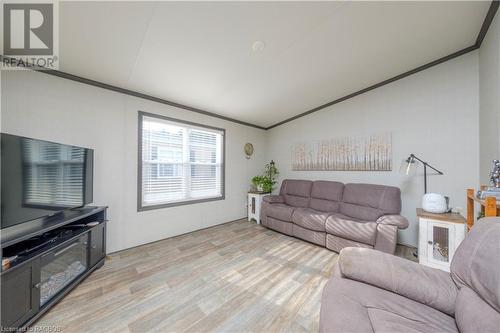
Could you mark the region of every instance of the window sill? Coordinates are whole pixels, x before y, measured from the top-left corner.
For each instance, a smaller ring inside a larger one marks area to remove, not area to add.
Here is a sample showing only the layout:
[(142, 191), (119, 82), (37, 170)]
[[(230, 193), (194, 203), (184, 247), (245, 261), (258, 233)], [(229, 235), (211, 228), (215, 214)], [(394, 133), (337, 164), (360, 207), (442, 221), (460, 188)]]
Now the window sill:
[(195, 204), (209, 202), (214, 201), (225, 200), (225, 195), (224, 195), (216, 197), (200, 199), (196, 199), (177, 202), (162, 204), (154, 205), (142, 206), (139, 202), (137, 210), (139, 212), (159, 209), (168, 208), (179, 206)]

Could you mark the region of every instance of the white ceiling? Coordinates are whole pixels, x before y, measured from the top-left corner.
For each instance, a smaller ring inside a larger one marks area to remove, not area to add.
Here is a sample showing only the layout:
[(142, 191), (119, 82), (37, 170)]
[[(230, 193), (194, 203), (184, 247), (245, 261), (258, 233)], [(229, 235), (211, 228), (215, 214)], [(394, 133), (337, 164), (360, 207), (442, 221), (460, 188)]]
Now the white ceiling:
[[(453, 2), (60, 2), (60, 70), (65, 72), (183, 104), (265, 127), (467, 47), (473, 45), (489, 7), (490, 1)], [(258, 40), (263, 41), (267, 47), (257, 52), (252, 51), (252, 44)]]

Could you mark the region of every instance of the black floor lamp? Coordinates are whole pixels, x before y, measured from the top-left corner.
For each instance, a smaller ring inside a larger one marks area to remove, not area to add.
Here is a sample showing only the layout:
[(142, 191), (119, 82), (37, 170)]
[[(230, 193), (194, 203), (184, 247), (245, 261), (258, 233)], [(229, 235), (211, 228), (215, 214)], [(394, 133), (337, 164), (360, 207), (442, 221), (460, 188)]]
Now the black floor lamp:
[[(422, 163), (424, 167), (424, 194), (427, 194), (427, 167), (428, 167), (437, 172), (438, 175), (443, 175), (444, 173), (432, 166), (428, 163), (419, 158), (413, 154), (411, 154), (407, 159), (403, 160), (400, 171), (405, 173), (406, 175), (415, 174), (418, 167), (417, 161)], [(417, 250), (413, 252), (413, 256), (418, 258), (418, 252)]]
[(409, 154), (411, 155), (405, 160), (403, 162), (401, 166), (401, 171), (403, 171), (407, 176), (411, 173), (415, 173), (418, 166), (417, 161), (421, 162), (424, 166), (424, 192), (426, 195), (427, 191), (427, 167), (428, 167), (435, 171), (440, 175), (441, 175), (445, 174), (441, 171), (432, 166), (428, 163), (419, 158), (413, 154)]

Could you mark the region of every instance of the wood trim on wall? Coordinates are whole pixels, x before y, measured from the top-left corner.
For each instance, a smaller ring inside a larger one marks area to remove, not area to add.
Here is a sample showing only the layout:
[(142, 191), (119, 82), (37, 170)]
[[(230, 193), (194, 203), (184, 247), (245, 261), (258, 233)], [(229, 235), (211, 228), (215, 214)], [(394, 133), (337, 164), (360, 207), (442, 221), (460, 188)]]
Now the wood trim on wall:
[(261, 126), (239, 120), (201, 109), (178, 103), (145, 94), (131, 90), (96, 81), (60, 71), (55, 70), (35, 69), (36, 71), (71, 80), (81, 83), (86, 84), (105, 89), (140, 98), (189, 111), (224, 120), (264, 130), (267, 128)]
[(475, 43), (468, 47), (456, 52), (423, 65), (383, 81), (358, 91), (324, 104), (312, 109), (274, 124), (265, 129), (268, 130), (321, 110), (349, 99), (375, 89), (383, 86), (432, 67), (460, 56), (480, 48), (481, 43), (485, 37), (498, 9), (500, 2), (500, 0), (493, 0), (490, 6)]
[[(266, 127), (250, 123), (197, 108), (163, 99), (138, 92), (82, 77), (56, 70), (49, 70), (41, 68), (31, 68), (32, 70), (85, 84), (148, 100), (212, 117), (247, 126), (264, 130), (268, 130), (313, 113), (344, 101), (370, 91), (432, 67), (480, 48), (481, 44), (484, 39), (491, 24), (499, 8), (500, 0), (492, 0), (491, 4), (481, 27), (480, 31), (474, 44), (468, 47), (398, 75), (342, 97), (281, 121), (270, 126)], [(10, 58), (0, 54), (0, 60), (4, 58)]]
[(479, 48), (481, 45), (493, 20), (498, 10), (500, 4), (500, 0), (493, 0), (490, 6), (488, 11), (477, 38), (476, 41), (475, 45)]
[(302, 113), (279, 122), (270, 126), (265, 129), (268, 130), (292, 121), (334, 105), (370, 91), (406, 77), (424, 70), (447, 61), (472, 51), (477, 49), (477, 46), (473, 45), (454, 53), (418, 67), (383, 81), (335, 100), (324, 104), (315, 108)]
[[(57, 70), (51, 70), (43, 67), (33, 65), (29, 67), (30, 70), (74, 81), (80, 83), (116, 92), (143, 99), (178, 108), (216, 118), (235, 123), (246, 126), (257, 128), (262, 130), (266, 130), (265, 127), (243, 121), (194, 107), (160, 98), (124, 88), (94, 80)], [(10, 62), (15, 62), (17, 58), (3, 55), (0, 55), (0, 61), (8, 60)]]

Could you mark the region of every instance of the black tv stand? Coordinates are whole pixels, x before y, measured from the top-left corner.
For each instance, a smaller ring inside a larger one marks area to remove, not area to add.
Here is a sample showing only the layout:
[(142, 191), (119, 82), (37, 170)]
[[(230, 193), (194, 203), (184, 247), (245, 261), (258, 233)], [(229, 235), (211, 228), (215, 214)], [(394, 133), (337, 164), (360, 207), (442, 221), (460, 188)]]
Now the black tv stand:
[(106, 217), (107, 207), (84, 207), (77, 209), (69, 210), (42, 220), (32, 221), (31, 225), (21, 225), (2, 230), (1, 239), (1, 253), (2, 259), (11, 258), (7, 265), (2, 265), (2, 270), (0, 274), (1, 294), (1, 330), (13, 331), (28, 327), (91, 273), (103, 265), (106, 252)]
[(35, 252), (40, 249), (51, 245), (52, 243), (56, 242), (57, 238), (55, 236), (54, 238), (50, 238), (46, 240), (45, 240), (41, 243), (32, 247), (28, 247), (25, 249), (21, 251), (16, 253), (15, 256), (20, 257), (22, 257), (30, 254)]

